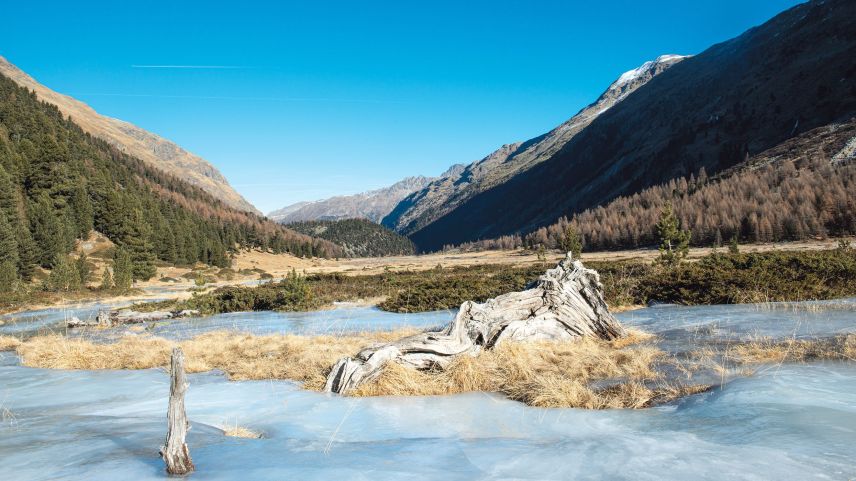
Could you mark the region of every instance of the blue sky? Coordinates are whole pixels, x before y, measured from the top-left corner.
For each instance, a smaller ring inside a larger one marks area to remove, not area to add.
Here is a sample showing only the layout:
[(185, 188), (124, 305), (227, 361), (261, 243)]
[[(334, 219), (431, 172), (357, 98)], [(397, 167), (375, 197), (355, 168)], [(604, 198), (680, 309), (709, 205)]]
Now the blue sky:
[(467, 163), (486, 155), (503, 143), (529, 139), (555, 126), (595, 99), (618, 75), (664, 53), (696, 54), (713, 44), (732, 37), (799, 2), (787, 0), (552, 2), (495, 1), (485, 2), (178, 2), (38, 2), (6, 2), (0, 38), (0, 54), (51, 88), (84, 101), (103, 114), (126, 120), (170, 139), (209, 160), (224, 173), (237, 190), (264, 212), (298, 201), (358, 192), (387, 185), (407, 175), (437, 175), (453, 163)]

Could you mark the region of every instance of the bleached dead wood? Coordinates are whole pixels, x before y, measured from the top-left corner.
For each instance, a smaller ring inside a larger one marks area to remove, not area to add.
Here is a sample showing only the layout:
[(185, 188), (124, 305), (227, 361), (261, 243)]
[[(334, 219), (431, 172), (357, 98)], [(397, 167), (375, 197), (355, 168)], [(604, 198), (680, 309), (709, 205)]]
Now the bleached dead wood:
[(586, 268), (569, 255), (554, 268), (549, 270), (529, 289), (502, 295), (480, 304), (468, 301), (463, 304), (454, 320), (443, 331), (422, 333), (390, 343), (365, 349), (352, 358), (344, 358), (337, 362), (328, 376), (325, 387), (326, 392), (345, 393), (378, 376), (387, 362), (395, 362), (418, 369), (443, 368), (456, 356), (463, 354), (473, 354), (506, 341), (555, 340), (567, 340), (589, 336), (609, 340), (624, 336), (624, 329), (611, 314), (603, 298), (603, 292), (597, 272)]
[(124, 309), (109, 311), (104, 310), (99, 312), (94, 320), (90, 320), (82, 321), (76, 318), (73, 318), (67, 322), (67, 327), (71, 328), (84, 327), (113, 327), (128, 324), (137, 324), (141, 323), (190, 317), (200, 315), (199, 311), (195, 310), (165, 311), (159, 311), (141, 312)]
[(170, 392), (167, 417), (168, 421), (168, 430), (165, 445), (161, 447), (160, 453), (166, 464), (166, 469), (168, 473), (176, 475), (185, 475), (195, 470), (185, 439), (190, 426), (186, 416), (184, 400), (185, 392), (188, 386), (185, 373), (183, 351), (179, 348), (172, 349), (170, 373), (171, 377)]

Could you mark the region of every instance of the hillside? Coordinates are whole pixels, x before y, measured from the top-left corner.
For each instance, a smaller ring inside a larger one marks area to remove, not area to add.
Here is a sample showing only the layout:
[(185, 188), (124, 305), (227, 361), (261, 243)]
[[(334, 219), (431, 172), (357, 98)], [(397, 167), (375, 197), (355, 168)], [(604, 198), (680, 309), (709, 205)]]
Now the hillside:
[(856, 110), (856, 2), (839, 0), (801, 4), (731, 40), (713, 46), (698, 55), (682, 61), (657, 76), (599, 116), (547, 160), (470, 199), (441, 218), (409, 235), (421, 250), (439, 249), (443, 245), (529, 232), (573, 214), (672, 180), (698, 173), (703, 167), (711, 176), (731, 168), (756, 155), (815, 128), (848, 121)]
[(299, 255), (337, 255), (341, 249), (326, 241), (313, 239), (246, 212), (230, 208), (201, 189), (151, 167), (147, 163), (125, 154), (106, 142), (88, 135), (52, 104), (41, 101), (36, 95), (0, 74), (0, 268), (4, 281), (17, 277), (28, 279), (36, 266), (51, 267), (74, 247), (75, 239), (86, 239), (94, 229), (132, 254), (134, 263), (142, 266), (139, 279), (151, 274), (156, 258), (170, 263), (188, 264), (200, 262), (221, 266), (230, 264), (230, 255), (238, 246), (267, 248), (277, 252), (289, 252)]
[(270, 219), (285, 224), (302, 221), (351, 219), (364, 218), (378, 223), (391, 212), (400, 201), (413, 192), (423, 188), (431, 182), (455, 174), (459, 166), (454, 166), (438, 177), (430, 177), (420, 176), (408, 177), (387, 187), (357, 194), (345, 196), (337, 196), (322, 200), (296, 203), (271, 212), (267, 215)]
[(504, 145), (484, 158), (468, 165), (455, 174), (442, 177), (404, 199), (383, 221), (384, 225), (407, 235), (414, 233), (447, 214), (478, 194), (498, 185), (548, 159), (599, 116), (607, 111), (654, 77), (687, 57), (676, 55), (663, 55), (621, 75), (597, 100), (551, 131), (528, 141)]
[(237, 209), (260, 214), (257, 210), (229, 185), (225, 177), (212, 165), (204, 159), (183, 149), (170, 141), (127, 122), (101, 115), (84, 103), (65, 95), (60, 94), (42, 85), (0, 55), (0, 73), (11, 79), (21, 86), (35, 91), (39, 99), (55, 105), (66, 117), (70, 117), (86, 132), (105, 141), (124, 153), (137, 158), (162, 171), (182, 179), (191, 184), (201, 188), (226, 204)]
[(814, 129), (753, 157), (748, 161), (713, 178), (692, 175), (649, 188), (630, 196), (617, 198), (605, 205), (588, 210), (522, 236), (512, 236), (466, 244), (465, 248), (506, 248), (543, 245), (552, 249), (560, 246), (569, 225), (580, 234), (587, 250), (625, 249), (657, 245), (655, 226), (664, 205), (671, 203), (682, 226), (692, 232), (691, 244), (698, 246), (722, 246), (735, 237), (740, 243), (766, 243), (856, 235), (856, 118), (847, 122)]
[(415, 253), (415, 247), (410, 240), (380, 225), (365, 219), (345, 219), (341, 220), (327, 220), (296, 222), (287, 225), (289, 228), (307, 235), (330, 241), (342, 247), (345, 257), (378, 257), (396, 255), (409, 255)]

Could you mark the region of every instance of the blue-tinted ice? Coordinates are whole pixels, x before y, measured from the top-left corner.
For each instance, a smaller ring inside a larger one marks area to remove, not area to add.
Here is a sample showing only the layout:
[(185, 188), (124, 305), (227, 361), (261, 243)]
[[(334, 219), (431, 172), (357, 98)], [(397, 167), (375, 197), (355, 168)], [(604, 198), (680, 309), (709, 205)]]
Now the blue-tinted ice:
[[(856, 363), (829, 363), (774, 366), (706, 393), (653, 409), (601, 411), (531, 408), (494, 395), (479, 393), (442, 397), (388, 398), (343, 398), (304, 391), (290, 381), (230, 382), (217, 373), (191, 375), (186, 407), (193, 426), (188, 440), (197, 470), (190, 479), (279, 480), (283, 479), (450, 480), (493, 479), (844, 479), (856, 477)], [(165, 475), (157, 451), (164, 438), (168, 376), (162, 371), (55, 371), (19, 367), (12, 353), (0, 353), (0, 479), (29, 480), (41, 479), (130, 480), (163, 479)], [(836, 301), (826, 310), (801, 305), (680, 307), (663, 306), (621, 314), (622, 321), (660, 334), (677, 350), (692, 337), (732, 338), (749, 335), (782, 337), (837, 334), (856, 330), (856, 311), (851, 301)], [(255, 332), (341, 332), (372, 329), (372, 318), (383, 328), (408, 324), (423, 326), (441, 324), (452, 317), (449, 312), (405, 316), (380, 313), (372, 309), (350, 307), (301, 315), (258, 313), (190, 320), (153, 327), (157, 334), (180, 337), (233, 325)], [(217, 426), (236, 423), (265, 433), (264, 439), (226, 438)]]

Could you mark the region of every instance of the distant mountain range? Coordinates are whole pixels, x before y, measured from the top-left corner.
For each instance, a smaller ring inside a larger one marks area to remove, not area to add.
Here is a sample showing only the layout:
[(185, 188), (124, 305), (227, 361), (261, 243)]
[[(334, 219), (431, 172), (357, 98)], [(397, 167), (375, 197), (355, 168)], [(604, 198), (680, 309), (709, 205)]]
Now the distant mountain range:
[(231, 187), (225, 177), (212, 165), (204, 159), (185, 150), (173, 142), (126, 122), (99, 114), (86, 104), (68, 96), (60, 94), (42, 85), (0, 55), (0, 73), (11, 79), (21, 86), (35, 91), (40, 99), (56, 106), (65, 116), (69, 117), (86, 132), (107, 142), (126, 154), (138, 158), (151, 166), (201, 188), (226, 204), (237, 209), (259, 214), (258, 210)]
[(304, 221), (354, 219), (367, 219), (378, 224), (403, 199), (410, 194), (426, 186), (432, 181), (457, 174), (464, 166), (456, 164), (438, 177), (430, 177), (420, 176), (408, 177), (388, 187), (348, 196), (337, 196), (322, 200), (296, 203), (271, 212), (267, 215), (269, 219), (285, 224)]
[(382, 222), (409, 236), (421, 250), (437, 250), (444, 246), (514, 234), (525, 234), (579, 212), (675, 179), (697, 174), (703, 167), (710, 176), (730, 170), (756, 155), (815, 128), (849, 121), (856, 113), (856, 3), (851, 0), (825, 0), (800, 4), (731, 40), (713, 46), (694, 57), (665, 56), (621, 76), (598, 100), (552, 132), (520, 144), (510, 144), (464, 169), (459, 177), (436, 181), (407, 197)]

